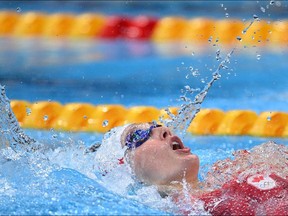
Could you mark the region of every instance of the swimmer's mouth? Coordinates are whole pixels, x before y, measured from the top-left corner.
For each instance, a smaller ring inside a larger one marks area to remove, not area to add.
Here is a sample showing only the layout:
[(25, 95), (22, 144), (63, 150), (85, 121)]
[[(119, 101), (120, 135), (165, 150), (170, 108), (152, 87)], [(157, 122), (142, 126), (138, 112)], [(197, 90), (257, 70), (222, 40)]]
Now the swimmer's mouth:
[(184, 149), (184, 146), (181, 140), (176, 136), (175, 135), (172, 139), (172, 148), (173, 150)]

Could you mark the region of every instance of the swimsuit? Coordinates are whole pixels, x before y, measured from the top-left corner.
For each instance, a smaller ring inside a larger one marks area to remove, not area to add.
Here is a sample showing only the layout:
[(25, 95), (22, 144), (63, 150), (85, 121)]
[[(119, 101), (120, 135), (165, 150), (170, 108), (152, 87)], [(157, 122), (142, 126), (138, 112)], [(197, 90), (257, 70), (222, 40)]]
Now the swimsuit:
[(200, 200), (204, 201), (204, 209), (213, 215), (274, 215), (288, 215), (288, 180), (280, 177), (275, 174), (265, 175), (259, 175), (248, 176), (243, 182), (238, 182), (234, 180), (224, 184), (221, 188), (207, 193), (200, 196)]

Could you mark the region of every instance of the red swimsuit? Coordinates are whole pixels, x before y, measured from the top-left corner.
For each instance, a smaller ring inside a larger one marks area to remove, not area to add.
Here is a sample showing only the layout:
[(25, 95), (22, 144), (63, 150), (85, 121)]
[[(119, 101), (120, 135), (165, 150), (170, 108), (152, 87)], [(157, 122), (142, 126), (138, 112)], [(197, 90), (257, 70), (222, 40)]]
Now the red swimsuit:
[(200, 198), (204, 203), (204, 209), (214, 215), (283, 215), (288, 215), (288, 180), (280, 177), (274, 174), (269, 175), (255, 175), (248, 177), (245, 181), (240, 183), (235, 180), (224, 184), (222, 188), (202, 195)]

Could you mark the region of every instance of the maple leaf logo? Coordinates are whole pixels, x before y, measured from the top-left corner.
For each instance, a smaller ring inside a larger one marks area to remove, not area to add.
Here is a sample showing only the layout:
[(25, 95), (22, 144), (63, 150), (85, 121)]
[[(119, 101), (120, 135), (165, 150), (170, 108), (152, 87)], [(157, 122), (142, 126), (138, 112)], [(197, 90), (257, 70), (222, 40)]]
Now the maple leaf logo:
[(258, 177), (254, 177), (252, 181), (253, 182), (261, 182), (259, 181), (264, 180), (264, 177), (262, 176), (256, 176)]

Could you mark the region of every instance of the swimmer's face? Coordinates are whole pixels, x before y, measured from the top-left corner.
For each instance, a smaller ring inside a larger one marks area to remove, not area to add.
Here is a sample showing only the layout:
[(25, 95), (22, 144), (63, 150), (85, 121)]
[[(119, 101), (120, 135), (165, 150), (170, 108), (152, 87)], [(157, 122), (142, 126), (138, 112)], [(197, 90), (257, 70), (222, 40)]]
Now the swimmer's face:
[[(177, 181), (182, 181), (184, 177), (188, 182), (193, 182), (197, 181), (198, 176), (199, 164), (199, 159), (197, 155), (192, 154), (189, 148), (185, 147), (183, 143), (179, 137), (172, 134), (170, 130), (166, 127), (162, 126), (160, 127), (156, 127), (152, 129), (150, 135), (149, 139), (145, 141), (142, 145), (132, 150), (128, 150), (129, 152), (128, 154), (131, 161), (131, 166), (139, 180), (143, 181), (147, 183), (161, 185), (168, 185), (172, 182)], [(134, 131), (132, 129), (131, 133)]]

